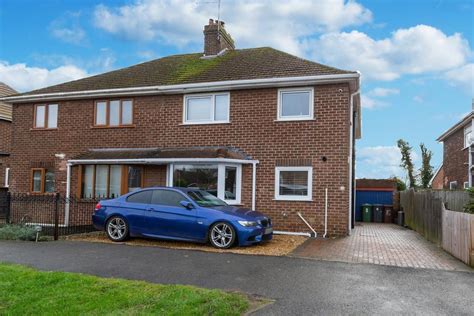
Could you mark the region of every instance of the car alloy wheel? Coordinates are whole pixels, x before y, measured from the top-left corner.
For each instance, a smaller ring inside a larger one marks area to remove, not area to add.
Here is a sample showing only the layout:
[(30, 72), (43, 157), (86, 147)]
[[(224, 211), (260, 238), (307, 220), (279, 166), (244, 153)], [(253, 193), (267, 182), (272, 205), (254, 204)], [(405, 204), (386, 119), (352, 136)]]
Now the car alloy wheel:
[(212, 245), (217, 248), (225, 249), (231, 247), (235, 241), (236, 235), (234, 228), (230, 224), (222, 222), (218, 222), (213, 225), (210, 230), (209, 238)]
[(120, 217), (116, 216), (114, 216), (108, 220), (106, 229), (108, 237), (112, 240), (115, 241), (121, 241), (125, 240), (128, 236), (128, 225), (124, 219)]

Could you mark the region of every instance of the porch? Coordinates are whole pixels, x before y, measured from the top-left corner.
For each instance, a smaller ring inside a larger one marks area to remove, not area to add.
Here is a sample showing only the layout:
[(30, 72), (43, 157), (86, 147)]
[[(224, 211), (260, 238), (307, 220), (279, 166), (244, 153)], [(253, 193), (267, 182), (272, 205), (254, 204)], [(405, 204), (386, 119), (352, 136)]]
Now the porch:
[(67, 161), (66, 198), (73, 197), (80, 199), (100, 199), (113, 198), (144, 187), (163, 186), (191, 187), (205, 190), (232, 205), (242, 205), (255, 210), (256, 174), (256, 166), (258, 162), (241, 151), (231, 147), (190, 147), (192, 148), (161, 149), (157, 148), (137, 149), (93, 149)]

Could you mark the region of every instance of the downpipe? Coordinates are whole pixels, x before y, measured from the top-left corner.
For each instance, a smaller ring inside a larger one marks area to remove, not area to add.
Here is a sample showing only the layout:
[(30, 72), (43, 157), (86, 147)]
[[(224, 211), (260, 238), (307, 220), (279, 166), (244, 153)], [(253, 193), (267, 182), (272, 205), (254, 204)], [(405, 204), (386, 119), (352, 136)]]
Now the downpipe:
[(326, 238), (327, 234), (327, 225), (328, 207), (328, 188), (325, 188), (325, 206), (324, 223), (324, 231), (323, 238)]

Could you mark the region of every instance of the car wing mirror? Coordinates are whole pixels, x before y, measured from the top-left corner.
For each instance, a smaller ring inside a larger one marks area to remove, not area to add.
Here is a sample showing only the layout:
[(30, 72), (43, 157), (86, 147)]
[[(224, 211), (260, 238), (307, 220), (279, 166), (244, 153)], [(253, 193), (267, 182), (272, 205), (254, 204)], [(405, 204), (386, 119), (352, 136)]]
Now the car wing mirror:
[(189, 210), (194, 209), (194, 205), (191, 202), (183, 200), (184, 201), (180, 201), (180, 205), (181, 205), (185, 208)]

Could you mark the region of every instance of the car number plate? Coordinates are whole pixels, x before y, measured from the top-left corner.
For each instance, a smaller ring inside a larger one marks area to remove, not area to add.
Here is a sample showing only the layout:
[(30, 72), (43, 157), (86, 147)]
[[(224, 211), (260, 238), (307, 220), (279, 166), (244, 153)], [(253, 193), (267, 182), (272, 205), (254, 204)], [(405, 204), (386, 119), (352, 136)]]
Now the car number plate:
[(264, 234), (269, 234), (273, 232), (273, 228), (266, 228)]

